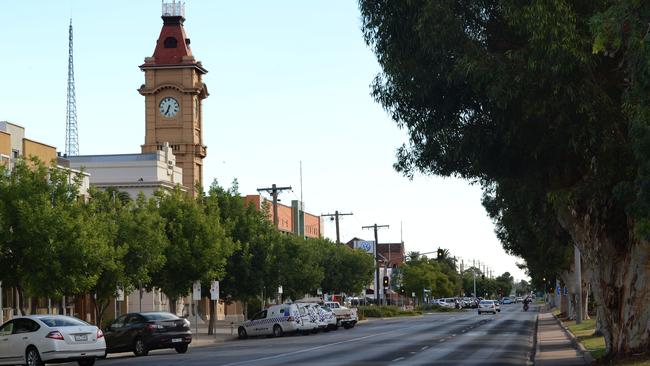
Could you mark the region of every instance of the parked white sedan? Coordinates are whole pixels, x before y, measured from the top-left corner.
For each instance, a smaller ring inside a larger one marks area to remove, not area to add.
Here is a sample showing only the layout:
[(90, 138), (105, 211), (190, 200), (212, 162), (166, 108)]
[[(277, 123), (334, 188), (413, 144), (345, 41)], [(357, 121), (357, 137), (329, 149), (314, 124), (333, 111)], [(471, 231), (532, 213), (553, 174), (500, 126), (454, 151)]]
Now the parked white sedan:
[(97, 357), (105, 356), (106, 344), (102, 331), (95, 326), (91, 325), (76, 318), (58, 315), (32, 315), (15, 318), (6, 322), (0, 326), (0, 365), (26, 364), (30, 366), (40, 366), (47, 362), (66, 362), (77, 361), (80, 366), (93, 365)]

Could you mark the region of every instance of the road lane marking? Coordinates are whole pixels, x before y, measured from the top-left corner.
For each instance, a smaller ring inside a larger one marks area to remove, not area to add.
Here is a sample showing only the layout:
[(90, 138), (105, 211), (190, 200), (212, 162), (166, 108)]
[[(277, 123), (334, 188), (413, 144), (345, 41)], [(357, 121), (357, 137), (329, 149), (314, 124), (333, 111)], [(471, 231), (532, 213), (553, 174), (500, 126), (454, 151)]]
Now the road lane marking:
[(401, 357), (397, 358), (391, 361), (394, 362), (398, 362), (405, 359), (405, 357)]
[(446, 339), (442, 339), (438, 342), (444, 342), (445, 340)]
[(423, 346), (421, 349), (421, 351), (423, 351), (429, 348), (429, 346)]

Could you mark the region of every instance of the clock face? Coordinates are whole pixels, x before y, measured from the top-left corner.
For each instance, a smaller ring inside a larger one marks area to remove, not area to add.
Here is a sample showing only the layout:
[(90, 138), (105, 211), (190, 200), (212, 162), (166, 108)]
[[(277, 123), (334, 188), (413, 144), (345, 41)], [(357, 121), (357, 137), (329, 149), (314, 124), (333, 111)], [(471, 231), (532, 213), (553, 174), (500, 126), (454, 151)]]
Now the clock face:
[(173, 98), (171, 97), (166, 97), (161, 100), (159, 107), (160, 112), (164, 117), (171, 118), (175, 116), (179, 110), (179, 105), (177, 101)]

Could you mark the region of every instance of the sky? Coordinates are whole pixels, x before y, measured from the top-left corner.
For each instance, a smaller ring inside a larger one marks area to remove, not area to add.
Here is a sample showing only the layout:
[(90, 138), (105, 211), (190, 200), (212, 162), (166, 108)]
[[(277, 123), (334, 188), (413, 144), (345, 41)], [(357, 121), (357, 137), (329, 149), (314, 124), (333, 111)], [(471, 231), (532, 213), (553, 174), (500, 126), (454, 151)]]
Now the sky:
[[(494, 233), (494, 225), (481, 205), (481, 188), (459, 179), (416, 175), (412, 181), (393, 170), (396, 149), (408, 140), (405, 134), (370, 95), (370, 83), (381, 70), (373, 53), (363, 40), (358, 2), (352, 0), (304, 1), (233, 1), (187, 0), (185, 28), (194, 55), (209, 72), (203, 78), (211, 95), (203, 102), (203, 138), (208, 154), (204, 162), (204, 183), (207, 187), (214, 179), (227, 188), (237, 178), (241, 194), (257, 194), (256, 189), (273, 185), (294, 187), (280, 195), (283, 204), (303, 196), (307, 211), (317, 215), (336, 211), (354, 214), (340, 218), (341, 241), (356, 237), (371, 240), (374, 232), (360, 227), (375, 224), (391, 226), (379, 231), (379, 243), (404, 241), (406, 251), (432, 252), (441, 246), (465, 263), (482, 263), (497, 275), (508, 271), (518, 280), (528, 276), (515, 265), (523, 260), (506, 254)], [(71, 16), (74, 29), (74, 64), (81, 155), (138, 153), (144, 141), (144, 97), (137, 92), (145, 77), (138, 67), (153, 51), (162, 25), (160, 0), (68, 1), (4, 1), (0, 34), (4, 34), (0, 65), (0, 118), (26, 127), (26, 137), (64, 150), (68, 52), (68, 26)], [(335, 223), (325, 219), (324, 236), (335, 239)], [(302, 162), (302, 190), (300, 183), (300, 162)]]

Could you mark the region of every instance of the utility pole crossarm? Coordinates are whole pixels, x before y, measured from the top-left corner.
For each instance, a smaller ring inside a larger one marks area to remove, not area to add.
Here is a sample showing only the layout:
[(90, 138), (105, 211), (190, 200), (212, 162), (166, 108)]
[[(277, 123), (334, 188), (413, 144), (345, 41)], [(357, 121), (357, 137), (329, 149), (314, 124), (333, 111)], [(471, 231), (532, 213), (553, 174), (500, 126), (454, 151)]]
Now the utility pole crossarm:
[(341, 216), (345, 216), (354, 215), (351, 213), (341, 213), (340, 214), (338, 210), (333, 214), (323, 214), (320, 216), (329, 217), (334, 217), (335, 222), (336, 226), (336, 244), (340, 244), (339, 222), (339, 217)]
[(276, 184), (272, 184), (272, 187), (266, 188), (258, 188), (257, 191), (261, 193), (261, 192), (265, 192), (269, 193), (272, 197), (273, 201), (273, 222), (275, 227), (278, 228), (278, 221), (279, 223), (278, 214), (278, 207), (277, 209), (278, 195), (279, 193), (285, 190), (292, 190), (292, 186), (283, 187), (279, 187), (278, 188)]

